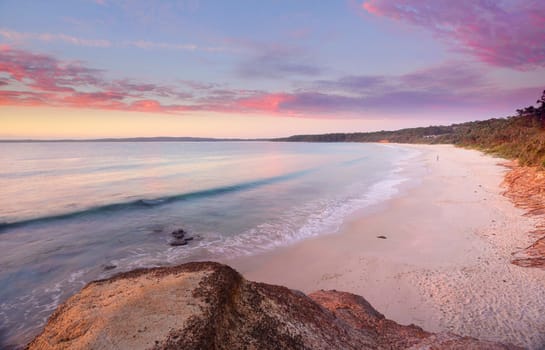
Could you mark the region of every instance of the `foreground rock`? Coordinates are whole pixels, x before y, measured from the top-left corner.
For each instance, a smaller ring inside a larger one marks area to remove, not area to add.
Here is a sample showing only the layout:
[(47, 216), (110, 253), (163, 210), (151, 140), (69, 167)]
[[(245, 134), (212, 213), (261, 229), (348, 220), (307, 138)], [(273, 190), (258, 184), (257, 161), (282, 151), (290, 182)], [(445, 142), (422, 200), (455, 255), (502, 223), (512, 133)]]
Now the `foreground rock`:
[(207, 262), (200, 262), (165, 268), (145, 269), (120, 274), (110, 279), (93, 282), (58, 308), (49, 320), (43, 332), (28, 345), (29, 349), (279, 349), (515, 349), (515, 347), (447, 334), (434, 335), (414, 326), (403, 326), (386, 319), (360, 296), (336, 291), (319, 291), (308, 296), (282, 287), (247, 281), (228, 266)]

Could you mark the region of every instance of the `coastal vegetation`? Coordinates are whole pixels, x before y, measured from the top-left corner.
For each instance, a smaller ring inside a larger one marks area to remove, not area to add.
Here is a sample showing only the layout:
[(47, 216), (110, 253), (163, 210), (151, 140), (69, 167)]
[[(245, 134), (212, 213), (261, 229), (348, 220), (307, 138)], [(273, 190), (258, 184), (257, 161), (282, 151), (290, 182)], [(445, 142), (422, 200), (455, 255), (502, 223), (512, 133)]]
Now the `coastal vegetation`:
[(395, 131), (383, 131), (363, 133), (336, 133), (316, 135), (298, 135), (285, 138), (275, 139), (275, 141), (306, 142), (384, 142), (407, 143), (436, 144), (454, 144), (459, 146), (477, 149), (509, 159), (518, 159), (520, 165), (537, 166), (545, 169), (545, 90), (537, 103), (537, 107), (532, 105), (516, 111), (517, 115), (504, 118), (495, 118), (482, 121), (476, 121), (444, 126), (434, 126), (402, 129)]

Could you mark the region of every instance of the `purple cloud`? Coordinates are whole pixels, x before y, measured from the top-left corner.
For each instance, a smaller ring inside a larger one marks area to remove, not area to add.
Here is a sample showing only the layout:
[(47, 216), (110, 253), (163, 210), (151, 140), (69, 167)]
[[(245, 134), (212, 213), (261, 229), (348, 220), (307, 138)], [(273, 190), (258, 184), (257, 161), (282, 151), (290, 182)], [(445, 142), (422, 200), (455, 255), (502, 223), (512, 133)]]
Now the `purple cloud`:
[(101, 83), (101, 71), (96, 69), (91, 69), (83, 66), (78, 62), (61, 62), (50, 56), (32, 53), (22, 50), (11, 49), (8, 47), (0, 47), (0, 71), (5, 72), (10, 75), (11, 79), (23, 83), (31, 81), (26, 84), (33, 90), (67, 92), (74, 91), (73, 85), (97, 85)]
[(0, 104), (7, 105), (40, 105), (125, 110), (174, 112), (191, 109), (191, 106), (162, 104), (154, 100), (159, 98), (180, 99), (189, 99), (191, 95), (173, 87), (148, 83), (136, 83), (129, 80), (119, 80), (111, 81), (105, 78), (102, 70), (87, 67), (82, 62), (67, 62), (48, 55), (32, 53), (24, 50), (14, 49), (3, 45), (0, 49), (0, 71), (8, 75), (2, 79), (0, 100)]
[(212, 83), (207, 83), (198, 81), (188, 80), (179, 80), (180, 83), (194, 90), (208, 90), (215, 89), (220, 87), (220, 84)]
[(369, 114), (394, 113), (401, 115), (408, 113), (438, 111), (460, 111), (467, 108), (488, 110), (491, 114), (497, 111), (509, 111), (532, 102), (544, 87), (527, 87), (515, 89), (506, 89), (487, 80), (477, 69), (460, 62), (453, 62), (401, 75), (352, 75), (329, 80), (317, 80), (296, 91), (267, 91), (229, 88), (219, 84), (204, 84), (178, 79), (178, 86), (174, 86), (134, 81), (130, 79), (109, 80), (104, 71), (88, 67), (83, 62), (66, 62), (51, 56), (0, 46), (0, 71), (4, 73), (0, 80), (0, 105), (50, 106), (183, 114), (189, 111), (211, 111), (225, 113), (257, 113), (329, 118), (342, 117), (365, 117)]
[(189, 111), (209, 111), (235, 113), (257, 112), (278, 113), (283, 102), (291, 98), (288, 93), (272, 93), (254, 90), (234, 89), (219, 89), (217, 84), (199, 84), (182, 80), (184, 87), (193, 86), (198, 97), (175, 86), (135, 82), (129, 79), (115, 80), (108, 80), (103, 71), (87, 67), (82, 62), (66, 62), (49, 55), (31, 53), (25, 50), (13, 49), (8, 46), (0, 46), (0, 71), (8, 76), (0, 80), (0, 105), (47, 106), (102, 109), (162, 113), (183, 113)]
[(158, 97), (166, 98), (183, 99), (185, 100), (193, 98), (193, 94), (185, 91), (182, 91), (172, 86), (161, 85), (150, 83), (142, 83), (134, 82), (128, 79), (121, 80), (118, 80), (104, 84), (103, 87), (109, 90), (119, 92), (127, 96), (142, 98), (148, 97), (151, 95)]
[(538, 87), (528, 87), (517, 89), (505, 89), (490, 82), (479, 70), (462, 62), (452, 62), (406, 74), (383, 76), (375, 75), (347, 76), (332, 80), (319, 80), (293, 94), (293, 97), (280, 106), (291, 112), (312, 112), (318, 114), (329, 114), (337, 112), (349, 112), (355, 115), (367, 111), (403, 113), (407, 111), (416, 112), (424, 112), (436, 109), (447, 110), (461, 110), (467, 108), (486, 108), (492, 111), (513, 109), (530, 103), (542, 88)]
[(437, 118), (441, 117), (447, 111), (459, 111), (461, 116), (465, 115), (467, 110), (480, 110), (491, 116), (498, 116), (497, 113), (509, 113), (519, 106), (529, 105), (542, 89), (541, 87), (530, 87), (526, 88), (512, 89), (476, 90), (472, 93), (447, 93), (439, 91), (422, 91), (408, 90), (384, 91), (372, 95), (350, 96), (333, 93), (313, 92), (301, 92), (293, 94), (278, 106), (279, 111), (305, 116), (332, 118), (339, 117), (366, 118), (368, 112), (372, 115), (386, 113), (393, 113), (401, 117), (409, 113), (429, 113), (437, 110)]
[(35, 40), (47, 42), (56, 42), (54, 41), (80, 46), (99, 47), (104, 48), (113, 46), (109, 40), (99, 39), (86, 39), (60, 33), (55, 34), (49, 33), (32, 33), (15, 31), (4, 28), (0, 28), (0, 36), (7, 40), (18, 42), (29, 40)]
[(314, 76), (321, 73), (321, 68), (307, 62), (310, 61), (300, 52), (287, 48), (273, 47), (275, 48), (260, 48), (257, 55), (249, 60), (244, 61), (238, 66), (237, 71), (238, 75), (245, 78), (280, 78), (292, 76)]
[(460, 0), (456, 1), (446, 0), (367, 0), (361, 6), (371, 14), (383, 16), (402, 21), (431, 30), (435, 35), (461, 51), (466, 52), (476, 57), (481, 61), (492, 65), (524, 70), (532, 68), (545, 66), (545, 7), (542, 0)]
[(488, 84), (482, 72), (463, 62), (452, 62), (416, 71), (408, 74), (402, 75), (398, 77), (398, 83), (408, 88), (433, 90), (440, 89), (449, 89), (464, 90), (470, 88), (481, 87)]
[(371, 95), (386, 91), (409, 90), (417, 91), (422, 90), (434, 91), (447, 89), (457, 91), (471, 89), (488, 85), (489, 83), (481, 72), (473, 67), (463, 62), (449, 62), (440, 65), (400, 75), (357, 75), (345, 76), (335, 80), (320, 80), (316, 81), (312, 84), (311, 89), (317, 89), (323, 91), (334, 91), (353, 94)]
[(234, 51), (232, 48), (220, 46), (213, 46), (199, 45), (192, 43), (171, 43), (140, 40), (120, 42), (113, 42), (109, 40), (101, 39), (87, 39), (61, 33), (41, 33), (21, 32), (12, 30), (5, 28), (0, 28), (0, 37), (12, 42), (18, 43), (26, 41), (59, 42), (72, 45), (81, 46), (102, 48), (119, 47), (128, 47), (147, 50), (169, 50), (195, 52), (199, 51), (212, 53), (217, 52), (229, 52)]
[(382, 88), (388, 84), (386, 77), (377, 75), (361, 75), (357, 76), (348, 76), (342, 77), (337, 80), (319, 80), (314, 83), (317, 89), (328, 91), (339, 91), (363, 93)]

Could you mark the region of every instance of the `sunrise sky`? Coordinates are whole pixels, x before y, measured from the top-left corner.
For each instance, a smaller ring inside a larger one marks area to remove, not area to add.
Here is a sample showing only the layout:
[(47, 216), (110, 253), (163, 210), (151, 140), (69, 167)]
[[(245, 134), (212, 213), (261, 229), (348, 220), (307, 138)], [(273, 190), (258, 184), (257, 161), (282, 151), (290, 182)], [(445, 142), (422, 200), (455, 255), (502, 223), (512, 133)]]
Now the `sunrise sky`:
[(57, 1), (0, 0), (0, 138), (80, 138), (146, 136), (259, 137), (289, 136), (293, 134), (376, 130), (449, 123), (511, 115), (516, 108), (533, 104), (545, 87), (545, 7), (542, 0), (417, 0), (317, 1), (313, 0), (225, 1), (73, 0)]

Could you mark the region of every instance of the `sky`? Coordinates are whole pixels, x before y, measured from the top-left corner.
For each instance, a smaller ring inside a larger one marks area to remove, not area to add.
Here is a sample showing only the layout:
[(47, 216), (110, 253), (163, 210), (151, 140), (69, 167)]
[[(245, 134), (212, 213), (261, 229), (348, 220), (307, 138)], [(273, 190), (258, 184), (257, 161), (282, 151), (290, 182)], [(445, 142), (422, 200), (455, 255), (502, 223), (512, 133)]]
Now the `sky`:
[(0, 139), (30, 138), (41, 139), (153, 136), (241, 137), (248, 138), (277, 137), (297, 134), (371, 131), (454, 123), (513, 115), (515, 109), (534, 104), (545, 88), (545, 7), (542, 0), (348, 0), (326, 1), (304, 0), (179, 0), (54, 0), (48, 1), (0, 0)]

